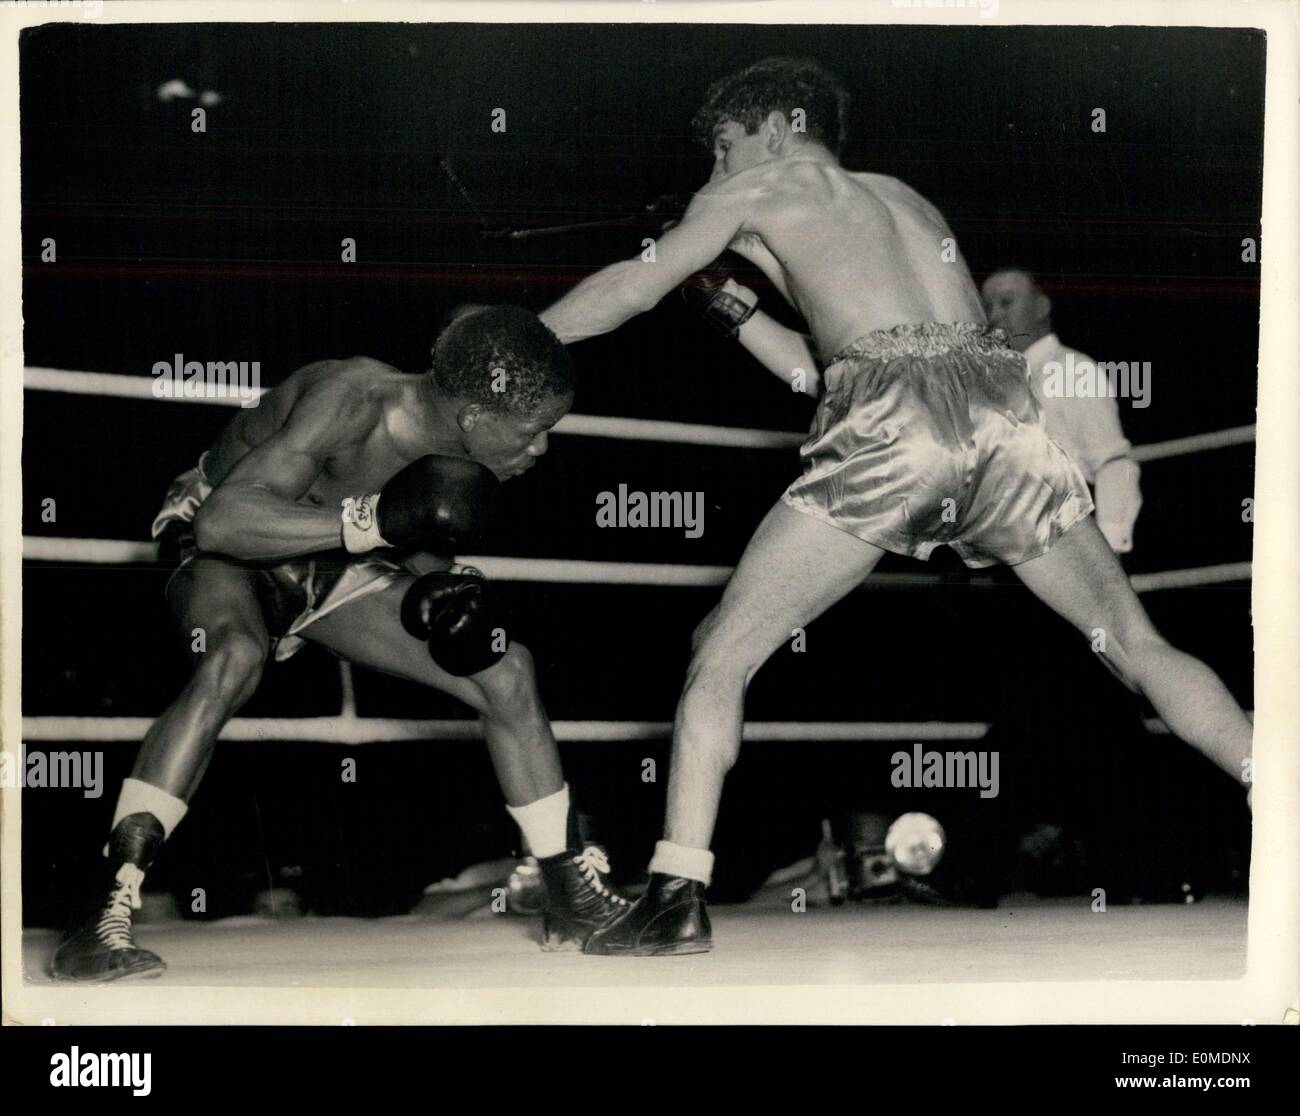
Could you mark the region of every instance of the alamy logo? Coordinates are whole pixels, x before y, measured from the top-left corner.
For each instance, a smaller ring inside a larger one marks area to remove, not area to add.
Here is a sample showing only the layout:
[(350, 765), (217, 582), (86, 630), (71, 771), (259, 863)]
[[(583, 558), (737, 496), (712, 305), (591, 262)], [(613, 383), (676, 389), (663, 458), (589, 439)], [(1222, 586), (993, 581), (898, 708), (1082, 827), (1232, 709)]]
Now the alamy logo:
[(130, 1087), (135, 1096), (148, 1096), (151, 1091), (151, 1053), (105, 1053), (81, 1052), (79, 1046), (72, 1046), (70, 1053), (57, 1053), (51, 1056), (50, 1085), (56, 1087)]
[(653, 527), (682, 528), (686, 538), (698, 538), (703, 534), (704, 496), (703, 492), (643, 492), (629, 489), (626, 484), (619, 484), (617, 492), (603, 491), (596, 495), (596, 523), (598, 527)]
[(995, 798), (999, 792), (999, 753), (995, 751), (963, 752), (926, 751), (918, 741), (910, 752), (896, 751), (891, 757), (892, 766), (891, 782), (894, 787), (931, 788), (966, 788), (980, 787), (980, 798)]
[(47, 788), (82, 788), (84, 798), (99, 798), (103, 791), (103, 752), (28, 752), (24, 745), (19, 752), (0, 751), (0, 787), (20, 787), (24, 789)]
[(153, 365), (152, 395), (159, 399), (199, 398), (210, 399), (238, 398), (242, 407), (248, 408), (256, 406), (262, 393), (260, 385), (260, 362), (215, 362), (185, 361), (182, 354), (176, 353), (172, 362), (160, 361)]
[(1132, 400), (1131, 407), (1142, 410), (1151, 404), (1151, 362), (1104, 361), (1096, 362), (1085, 359), (1076, 360), (1073, 352), (1066, 352), (1065, 362), (1049, 361), (1043, 365), (1043, 391), (1045, 396), (1052, 398), (1127, 398)]

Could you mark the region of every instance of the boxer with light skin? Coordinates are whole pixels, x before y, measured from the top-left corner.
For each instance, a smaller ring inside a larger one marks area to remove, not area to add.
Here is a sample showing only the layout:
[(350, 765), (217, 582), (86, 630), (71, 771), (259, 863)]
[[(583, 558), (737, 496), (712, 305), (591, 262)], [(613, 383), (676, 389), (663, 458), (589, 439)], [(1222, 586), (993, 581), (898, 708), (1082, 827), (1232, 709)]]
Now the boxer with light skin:
[(225, 725), (257, 689), (269, 656), (283, 660), (311, 641), (345, 660), (451, 694), (479, 714), (488, 751), (509, 810), (541, 868), (549, 899), (543, 940), (548, 949), (580, 948), (588, 935), (628, 905), (602, 883), (608, 865), (599, 851), (580, 849), (554, 737), (537, 691), (532, 655), (513, 639), (485, 580), (453, 566), (450, 555), (479, 539), (492, 520), (499, 484), (532, 468), (548, 449), (548, 432), (572, 405), (575, 374), (565, 349), (535, 315), (518, 307), (489, 307), (458, 315), (437, 339), (431, 371), (415, 377), (368, 357), (321, 361), (302, 367), (228, 424), (196, 466), (175, 480), (153, 528), (163, 554), (179, 563), (167, 586), (168, 605), (194, 666), (190, 682), (150, 728), (117, 803), (101, 876), (83, 915), (62, 938), (51, 961), (52, 976), (90, 982), (161, 974), (164, 962), (134, 942), (131, 923), (145, 872), (188, 808)]
[[(735, 299), (708, 297), (707, 318), (732, 320), (728, 331), (785, 378), (797, 368), (818, 370), (822, 398), (802, 456), (804, 472), (757, 527), (716, 607), (698, 628), (675, 721), (664, 839), (656, 846), (647, 895), (586, 943), (589, 954), (632, 955), (695, 953), (712, 947), (704, 896), (714, 860), (709, 849), (725, 776), (739, 756), (745, 694), (756, 671), (779, 646), (866, 579), (887, 550), (925, 559), (935, 545), (951, 545), (970, 566), (1009, 563), (1031, 591), (1091, 639), (1096, 628), (1107, 633), (1102, 661), (1124, 684), (1148, 698), (1171, 730), (1239, 780), (1251, 746), (1251, 724), (1217, 676), (1204, 664), (1169, 645), (1156, 631), (1093, 519), (1086, 482), (1070, 458), (1046, 434), (1019, 356), (988, 326), (978, 293), (940, 211), (903, 183), (885, 175), (847, 171), (837, 159), (846, 117), (846, 94), (816, 63), (770, 58), (713, 85), (695, 123), (714, 152), (714, 170), (680, 220), (657, 241), (654, 263), (636, 258), (602, 268), (541, 314), (565, 344), (610, 331), (655, 304), (730, 247), (759, 267), (809, 326), (807, 335), (788, 329)], [(958, 509), (957, 523), (944, 518), (945, 499)]]

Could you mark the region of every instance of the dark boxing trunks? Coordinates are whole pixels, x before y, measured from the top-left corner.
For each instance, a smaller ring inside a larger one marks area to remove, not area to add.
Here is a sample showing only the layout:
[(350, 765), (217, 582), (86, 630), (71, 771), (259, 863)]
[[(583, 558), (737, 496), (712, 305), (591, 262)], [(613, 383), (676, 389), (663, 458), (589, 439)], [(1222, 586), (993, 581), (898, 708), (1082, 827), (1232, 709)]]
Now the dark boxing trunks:
[[(243, 562), (222, 558), (251, 570), (278, 662), (289, 658), (305, 644), (299, 633), (314, 621), (342, 606), (386, 587), (411, 572), (396, 562), (377, 554), (351, 556), (341, 549), (337, 552), (270, 563)], [(204, 469), (204, 455), (196, 466), (177, 477), (168, 489), (162, 508), (153, 523), (151, 535), (159, 544), (160, 557), (175, 565), (177, 573), (203, 554), (195, 543), (192, 522), (198, 509), (213, 489)]]

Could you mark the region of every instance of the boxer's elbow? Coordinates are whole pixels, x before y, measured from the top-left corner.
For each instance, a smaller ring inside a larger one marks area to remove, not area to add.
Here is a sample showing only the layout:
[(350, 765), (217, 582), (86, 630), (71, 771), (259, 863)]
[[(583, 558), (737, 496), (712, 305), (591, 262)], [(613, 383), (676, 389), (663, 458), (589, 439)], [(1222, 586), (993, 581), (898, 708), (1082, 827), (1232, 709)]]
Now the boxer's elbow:
[(611, 275), (607, 297), (619, 318), (625, 320), (653, 309), (672, 288), (672, 284), (666, 285), (654, 270), (654, 263), (634, 259), (615, 266)]
[(206, 499), (197, 511), (193, 523), (195, 542), (200, 550), (214, 553), (233, 554), (234, 540), (238, 537), (235, 527), (239, 520), (239, 514), (229, 494), (217, 489)]

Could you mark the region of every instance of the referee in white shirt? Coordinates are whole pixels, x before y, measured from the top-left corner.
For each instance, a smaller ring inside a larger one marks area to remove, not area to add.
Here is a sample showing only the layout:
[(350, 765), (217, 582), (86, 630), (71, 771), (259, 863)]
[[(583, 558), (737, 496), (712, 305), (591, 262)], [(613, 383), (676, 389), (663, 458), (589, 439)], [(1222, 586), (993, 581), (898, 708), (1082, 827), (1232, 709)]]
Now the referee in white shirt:
[(1054, 361), (1060, 368), (1072, 354), (1074, 366), (1092, 359), (1064, 346), (1052, 330), (1051, 303), (1030, 272), (1018, 269), (1004, 269), (989, 276), (981, 289), (990, 324), (1007, 332), (1009, 345), (1026, 356), (1030, 371), (1031, 384), (1042, 409), (1048, 435), (1072, 456), (1093, 488), (1097, 526), (1117, 554), (1127, 554), (1133, 549), (1133, 529), (1142, 501), (1139, 484), (1140, 468), (1131, 456), (1131, 445), (1124, 435), (1115, 398), (1100, 394), (1096, 397), (1070, 397), (1044, 391), (1044, 367)]

